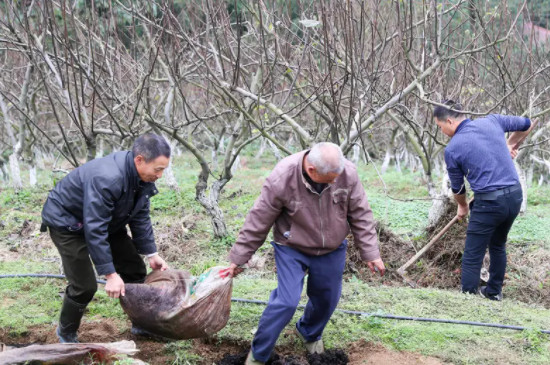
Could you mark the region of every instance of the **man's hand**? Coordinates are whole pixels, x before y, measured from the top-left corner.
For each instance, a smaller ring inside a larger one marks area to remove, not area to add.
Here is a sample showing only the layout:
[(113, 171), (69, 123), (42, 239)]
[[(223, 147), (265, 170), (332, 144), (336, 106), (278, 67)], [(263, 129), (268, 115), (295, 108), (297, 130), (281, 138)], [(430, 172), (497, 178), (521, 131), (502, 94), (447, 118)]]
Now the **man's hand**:
[(125, 286), (123, 281), (117, 273), (109, 274), (105, 276), (107, 280), (105, 286), (105, 290), (108, 296), (112, 298), (118, 298), (125, 295)]
[(245, 270), (235, 263), (231, 263), (229, 267), (229, 270), (230, 276), (234, 278), (242, 272)]
[(466, 194), (455, 194), (454, 197), (458, 205), (457, 210), (457, 215), (459, 220), (461, 220), (466, 216), (468, 215), (469, 211), (469, 204), (466, 197)]
[(385, 266), (381, 258), (371, 261), (368, 261), (367, 264), (368, 267), (373, 274), (377, 271), (381, 274), (379, 275), (382, 276), (385, 274)]
[(460, 204), (458, 204), (457, 211), (457, 215), (459, 219), (460, 220), (461, 220), (468, 215), (469, 211), (469, 207), (468, 204), (464, 205)]
[(512, 145), (508, 144), (507, 145), (508, 148), (512, 159), (515, 159), (517, 156), (518, 152), (519, 144)]
[(168, 266), (164, 260), (158, 254), (148, 258), (149, 262), (149, 266), (154, 270), (157, 270), (164, 271), (168, 269)]

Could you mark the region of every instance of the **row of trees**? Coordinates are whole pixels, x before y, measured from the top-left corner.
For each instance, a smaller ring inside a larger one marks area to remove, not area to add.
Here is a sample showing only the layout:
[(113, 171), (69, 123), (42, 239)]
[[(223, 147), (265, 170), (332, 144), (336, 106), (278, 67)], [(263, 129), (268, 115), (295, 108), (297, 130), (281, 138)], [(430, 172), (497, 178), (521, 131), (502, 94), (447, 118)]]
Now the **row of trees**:
[(527, 181), (547, 178), (550, 167), (548, 152), (548, 123), (543, 119), (550, 110), (548, 47), (524, 29), (533, 19), (530, 6), (539, 6), (538, 2), (462, 0), (449, 1), (351, 0), (295, 1), (269, 0), (169, 0), (147, 1), (130, 0), (24, 1), (7, 0), (0, 3), (0, 140), (2, 173), (17, 188), (21, 186), (20, 162), (32, 170), (46, 158), (55, 161), (53, 169), (66, 160), (74, 167), (107, 151), (129, 147), (136, 136), (150, 130), (165, 135), (175, 147), (192, 152), (200, 167), (195, 197), (211, 216), (215, 236), (227, 234), (222, 212), (218, 205), (221, 190), (231, 178), (242, 150), (253, 142), (282, 156), (326, 139), (340, 145), (349, 158), (384, 159), (383, 170), (392, 162), (422, 169), (430, 196), (435, 200), (431, 217), (435, 221), (448, 200), (448, 186), (436, 187), (433, 173), (443, 170), (442, 152), (446, 141), (433, 123), (432, 108), (444, 99), (460, 100), (472, 116), (496, 113), (526, 115), (541, 121), (516, 160)]

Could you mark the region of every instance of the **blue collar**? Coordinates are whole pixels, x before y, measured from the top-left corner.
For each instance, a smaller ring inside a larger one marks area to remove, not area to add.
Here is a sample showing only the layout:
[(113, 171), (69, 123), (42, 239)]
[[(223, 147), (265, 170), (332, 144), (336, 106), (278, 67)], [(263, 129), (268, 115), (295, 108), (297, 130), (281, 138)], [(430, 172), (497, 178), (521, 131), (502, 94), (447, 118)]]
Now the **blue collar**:
[(465, 125), (466, 124), (472, 121), (468, 118), (464, 120), (460, 123), (455, 131), (455, 134), (459, 133), (459, 132)]

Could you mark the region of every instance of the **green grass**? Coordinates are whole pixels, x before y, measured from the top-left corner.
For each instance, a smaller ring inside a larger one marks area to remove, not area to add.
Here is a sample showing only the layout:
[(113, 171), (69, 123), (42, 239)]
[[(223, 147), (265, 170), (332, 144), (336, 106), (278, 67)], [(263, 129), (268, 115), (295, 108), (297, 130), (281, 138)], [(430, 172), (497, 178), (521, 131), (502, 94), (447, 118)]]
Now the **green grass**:
[(170, 343), (165, 346), (165, 352), (175, 357), (171, 364), (174, 365), (186, 365), (197, 364), (201, 363), (202, 357), (192, 352), (192, 345), (191, 341), (179, 341), (174, 343)]
[[(66, 285), (64, 280), (48, 278), (2, 278), (0, 282), (0, 295), (3, 299), (0, 305), (0, 328), (7, 329), (12, 337), (25, 333), (30, 326), (56, 323), (62, 301), (61, 295), (64, 291)], [(126, 317), (117, 300), (110, 299), (101, 287), (87, 308), (86, 320), (91, 320), (99, 318), (116, 318), (124, 321)]]
[[(550, 226), (550, 214), (548, 214), (548, 204), (539, 204), (535, 205), (528, 205), (526, 213), (518, 216), (515, 221), (509, 234), (509, 242), (522, 244), (530, 242), (539, 244), (544, 247), (550, 250), (550, 237), (548, 234)], [(550, 196), (550, 189), (548, 193)]]

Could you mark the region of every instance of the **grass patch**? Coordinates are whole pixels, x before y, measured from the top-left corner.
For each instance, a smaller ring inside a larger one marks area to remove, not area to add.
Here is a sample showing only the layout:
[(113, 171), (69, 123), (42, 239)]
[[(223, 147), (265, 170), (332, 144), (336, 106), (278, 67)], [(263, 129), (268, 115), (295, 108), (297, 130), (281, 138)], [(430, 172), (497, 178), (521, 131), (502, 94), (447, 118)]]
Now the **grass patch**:
[(189, 365), (200, 364), (202, 360), (202, 357), (192, 352), (193, 346), (191, 341), (177, 341), (179, 342), (170, 343), (165, 346), (165, 352), (175, 357), (171, 364), (174, 365)]
[(12, 278), (8, 279), (0, 279), (0, 297), (3, 298), (0, 307), (0, 327), (9, 329), (10, 333), (16, 336), (27, 331), (28, 327), (39, 324), (52, 323), (57, 316), (61, 305), (61, 300), (59, 296), (59, 282), (54, 279), (41, 279)]
[(534, 243), (538, 243), (550, 250), (550, 237), (548, 234), (550, 226), (550, 216), (548, 213), (548, 205), (538, 205), (528, 205), (526, 213), (518, 216), (515, 221), (510, 231), (508, 239), (510, 243), (525, 243), (529, 242)]

